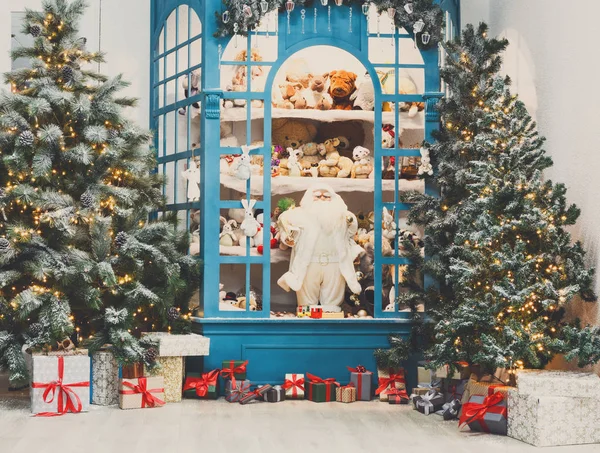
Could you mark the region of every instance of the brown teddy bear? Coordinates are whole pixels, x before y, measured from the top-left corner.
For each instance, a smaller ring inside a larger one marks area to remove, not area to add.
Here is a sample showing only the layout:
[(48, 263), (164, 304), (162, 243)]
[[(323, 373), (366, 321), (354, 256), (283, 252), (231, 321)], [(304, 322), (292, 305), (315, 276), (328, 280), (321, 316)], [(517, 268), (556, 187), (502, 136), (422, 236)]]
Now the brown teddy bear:
[[(306, 143), (313, 142), (317, 131), (316, 127), (312, 122), (292, 119), (273, 119), (272, 124), (272, 146), (280, 145), (285, 150), (289, 148), (297, 149), (301, 147)], [(281, 177), (289, 175), (289, 171), (287, 168), (287, 155), (280, 157), (280, 161), (279, 168)]]
[(348, 110), (352, 110), (353, 106), (353, 101), (349, 99), (356, 89), (357, 88), (355, 83), (357, 79), (357, 74), (343, 70), (336, 70), (329, 73), (330, 84), (329, 93), (333, 100), (333, 109)]
[(357, 146), (361, 146), (365, 141), (365, 134), (363, 124), (358, 121), (336, 121), (338, 122), (325, 123), (320, 126), (316, 139), (318, 143), (322, 143), (331, 138), (338, 138), (340, 141), (338, 148), (340, 155), (351, 158), (353, 149)]
[(314, 76), (311, 81), (307, 96), (308, 98), (310, 95), (309, 106), (312, 108), (319, 110), (330, 110), (333, 106), (333, 100), (327, 89), (327, 81), (328, 73), (323, 76)]
[(321, 159), (321, 152), (325, 153), (324, 152), (324, 145), (313, 142), (305, 143), (301, 148), (303, 153), (303, 157), (299, 160), (303, 170), (303, 176), (312, 176), (311, 168), (317, 167)]
[(340, 142), (337, 138), (327, 140), (324, 144), (325, 158), (319, 164), (319, 175), (323, 177), (332, 177), (345, 178), (349, 176), (351, 172), (353, 164), (352, 160), (346, 157), (341, 157), (337, 149)]

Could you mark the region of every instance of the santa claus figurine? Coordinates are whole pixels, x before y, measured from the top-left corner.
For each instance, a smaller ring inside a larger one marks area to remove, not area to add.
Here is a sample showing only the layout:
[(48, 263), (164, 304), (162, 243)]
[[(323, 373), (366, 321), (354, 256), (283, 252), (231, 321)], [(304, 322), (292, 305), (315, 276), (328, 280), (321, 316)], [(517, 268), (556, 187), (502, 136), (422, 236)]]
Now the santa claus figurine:
[(357, 219), (348, 209), (342, 198), (334, 192), (330, 186), (318, 182), (304, 194), (299, 207), (288, 210), (281, 214), (277, 222), (281, 241), (293, 248), (291, 256), (289, 271), (279, 278), (278, 285), (287, 291), (296, 290), (298, 306), (322, 305), (324, 311), (339, 312), (343, 303), (346, 283), (353, 293), (358, 294), (362, 291), (357, 279), (353, 263), (356, 257), (362, 252), (362, 248), (355, 243), (353, 238), (358, 228)]

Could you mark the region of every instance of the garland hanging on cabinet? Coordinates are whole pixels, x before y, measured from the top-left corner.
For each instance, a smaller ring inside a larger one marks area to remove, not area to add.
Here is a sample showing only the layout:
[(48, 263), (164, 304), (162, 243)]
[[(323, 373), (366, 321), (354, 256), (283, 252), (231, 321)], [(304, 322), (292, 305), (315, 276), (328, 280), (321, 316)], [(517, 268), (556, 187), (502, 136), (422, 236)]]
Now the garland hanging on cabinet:
[[(425, 49), (435, 46), (443, 39), (444, 14), (439, 5), (433, 0), (333, 0), (336, 6), (329, 6), (329, 0), (320, 0), (321, 5), (329, 8), (343, 5), (353, 7), (357, 5), (365, 16), (369, 15), (372, 4), (376, 7), (378, 14), (386, 14), (394, 21), (395, 27), (404, 29), (414, 34), (416, 43), (420, 48)], [(223, 37), (237, 35), (247, 36), (249, 32), (255, 30), (264, 16), (273, 11), (278, 10), (291, 16), (296, 6), (307, 7), (313, 7), (314, 0), (223, 0), (224, 10), (214, 13), (219, 27), (214, 37)]]

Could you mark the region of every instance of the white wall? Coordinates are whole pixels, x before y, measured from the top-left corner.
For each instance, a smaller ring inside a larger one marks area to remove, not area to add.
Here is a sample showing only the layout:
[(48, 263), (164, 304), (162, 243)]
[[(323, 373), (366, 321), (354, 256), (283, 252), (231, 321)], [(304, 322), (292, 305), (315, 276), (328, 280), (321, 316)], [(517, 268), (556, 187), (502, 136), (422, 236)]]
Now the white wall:
[[(128, 112), (127, 116), (143, 127), (148, 127), (149, 109), (150, 5), (149, 0), (88, 0), (89, 6), (84, 15), (79, 28), (81, 36), (87, 37), (88, 49), (99, 49), (99, 39), (101, 35), (101, 50), (106, 53), (107, 63), (101, 65), (101, 72), (109, 76), (114, 76), (122, 72), (126, 80), (133, 84), (122, 93), (139, 99), (139, 107)], [(41, 9), (41, 0), (5, 0), (0, 2), (0, 74), (10, 70), (9, 52), (11, 48), (11, 12), (22, 11), (26, 8)]]
[[(513, 80), (513, 88), (525, 102), (538, 121), (539, 130), (547, 139), (545, 148), (554, 160), (554, 166), (546, 171), (546, 177), (566, 184), (568, 201), (577, 204), (582, 213), (577, 225), (571, 229), (574, 238), (583, 241), (589, 264), (600, 271), (600, 212), (598, 198), (600, 191), (600, 154), (598, 145), (600, 93), (597, 84), (600, 62), (598, 56), (597, 19), (600, 15), (600, 3), (596, 0), (579, 0), (571, 3), (557, 0), (462, 0), (462, 25), (484, 21), (490, 25), (490, 35), (501, 35), (509, 39), (510, 45), (505, 56), (503, 69)], [(574, 304), (572, 313), (591, 323), (600, 323), (597, 305), (582, 303)], [(596, 277), (595, 292), (600, 295), (600, 278)], [(600, 372), (600, 364), (596, 369)]]

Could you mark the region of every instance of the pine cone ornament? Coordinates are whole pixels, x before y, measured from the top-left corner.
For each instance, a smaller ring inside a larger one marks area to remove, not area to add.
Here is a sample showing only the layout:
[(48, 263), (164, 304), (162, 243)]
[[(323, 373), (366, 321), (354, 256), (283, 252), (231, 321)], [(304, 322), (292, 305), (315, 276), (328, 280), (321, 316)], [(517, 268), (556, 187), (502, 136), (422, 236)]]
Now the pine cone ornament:
[(154, 347), (150, 347), (145, 351), (144, 356), (144, 361), (150, 364), (154, 363), (156, 360), (158, 356), (158, 350)]
[(170, 321), (174, 321), (178, 319), (179, 319), (180, 314), (176, 307), (169, 307), (169, 308), (167, 311), (167, 316)]
[(120, 248), (126, 243), (127, 239), (127, 234), (124, 232), (120, 232), (116, 235), (115, 240), (115, 245), (119, 248)]
[(73, 69), (71, 66), (65, 65), (62, 69), (62, 77), (65, 82), (68, 82), (72, 80), (74, 72), (73, 73)]
[(29, 29), (29, 33), (34, 37), (39, 37), (41, 34), (42, 29), (41, 28), (39, 25), (35, 24), (33, 25), (31, 25)]
[(29, 130), (24, 130), (19, 136), (17, 140), (19, 146), (25, 147), (29, 147), (33, 145), (35, 138), (34, 134)]
[(81, 203), (84, 208), (89, 208), (93, 207), (94, 203), (94, 198), (89, 192), (85, 192), (81, 195), (80, 199)]
[(32, 337), (37, 337), (42, 333), (43, 329), (42, 324), (40, 323), (34, 323), (29, 326), (29, 332)]
[(0, 253), (7, 252), (10, 248), (10, 241), (5, 238), (0, 238)]

